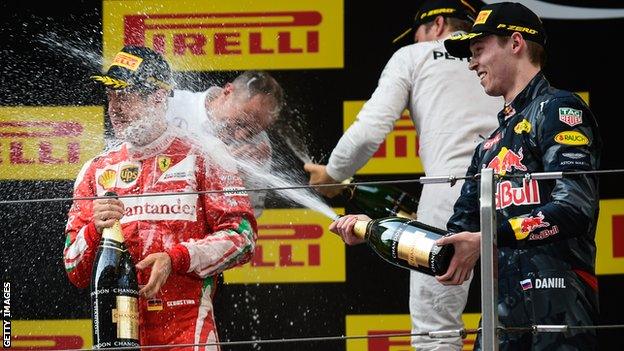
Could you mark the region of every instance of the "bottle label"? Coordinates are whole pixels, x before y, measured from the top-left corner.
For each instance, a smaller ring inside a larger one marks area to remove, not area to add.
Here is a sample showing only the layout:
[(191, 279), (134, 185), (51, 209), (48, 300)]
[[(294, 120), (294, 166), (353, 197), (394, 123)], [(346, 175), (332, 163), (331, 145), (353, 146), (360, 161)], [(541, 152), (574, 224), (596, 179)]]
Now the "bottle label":
[(435, 244), (435, 241), (427, 237), (425, 232), (413, 231), (411, 232), (404, 232), (399, 239), (398, 246), (398, 257), (406, 261), (411, 265), (416, 267), (420, 266), (430, 268), (429, 259), (431, 251)]
[(139, 320), (138, 305), (138, 300), (136, 297), (126, 296), (116, 296), (116, 308), (112, 310), (112, 321), (117, 324), (117, 337), (123, 339), (133, 339), (138, 340), (139, 336), (138, 329)]

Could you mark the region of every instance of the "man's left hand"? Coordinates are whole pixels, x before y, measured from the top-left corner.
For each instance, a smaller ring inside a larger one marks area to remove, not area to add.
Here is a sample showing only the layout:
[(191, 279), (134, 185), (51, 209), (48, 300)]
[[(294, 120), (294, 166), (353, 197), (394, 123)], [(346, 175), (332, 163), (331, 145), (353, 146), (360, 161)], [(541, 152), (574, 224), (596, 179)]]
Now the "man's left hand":
[(147, 298), (150, 298), (156, 295), (156, 294), (165, 283), (172, 269), (171, 258), (167, 253), (163, 252), (150, 254), (136, 265), (137, 270), (141, 270), (150, 267), (152, 267), (150, 276), (148, 282), (144, 287), (140, 289), (139, 293)]
[(480, 255), (480, 250), (481, 232), (461, 232), (438, 240), (435, 242), (439, 246), (450, 244), (454, 245), (455, 252), (451, 261), (448, 269), (444, 275), (440, 276), (435, 277), (441, 284), (448, 285), (459, 285), (466, 281), (470, 278), (473, 269)]

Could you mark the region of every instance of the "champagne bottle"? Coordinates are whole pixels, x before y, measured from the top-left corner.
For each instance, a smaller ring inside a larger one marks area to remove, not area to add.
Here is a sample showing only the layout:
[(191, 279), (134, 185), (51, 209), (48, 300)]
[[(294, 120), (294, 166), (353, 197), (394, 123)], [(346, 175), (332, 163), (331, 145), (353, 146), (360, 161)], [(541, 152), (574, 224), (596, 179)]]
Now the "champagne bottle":
[(436, 246), (435, 241), (447, 234), (447, 232), (411, 219), (398, 217), (387, 217), (373, 220), (358, 220), (355, 225), (353, 231), (357, 236), (365, 240), (378, 255), (390, 263), (401, 267), (418, 271), (432, 276), (445, 274), (454, 253), (454, 245)]
[[(94, 263), (91, 282), (91, 291), (93, 334), (93, 348), (139, 347), (139, 335), (138, 326), (139, 322), (138, 307), (138, 301), (139, 291), (135, 268), (125, 243), (120, 223), (116, 220), (112, 227), (103, 229), (101, 240)], [(115, 196), (116, 194), (107, 191), (106, 196)]]
[[(378, 218), (390, 216), (395, 216), (415, 219), (418, 205), (418, 201), (408, 193), (396, 187), (388, 185), (351, 185), (345, 189), (343, 193), (349, 202), (355, 206), (361, 212), (372, 218)], [(349, 184), (353, 181), (353, 177), (341, 183)]]

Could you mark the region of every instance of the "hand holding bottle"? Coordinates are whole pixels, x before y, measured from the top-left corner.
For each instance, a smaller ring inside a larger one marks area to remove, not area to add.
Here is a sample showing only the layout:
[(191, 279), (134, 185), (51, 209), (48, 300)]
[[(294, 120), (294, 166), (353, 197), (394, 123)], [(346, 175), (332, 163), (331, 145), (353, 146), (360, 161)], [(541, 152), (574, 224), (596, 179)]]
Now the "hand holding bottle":
[(435, 277), (441, 284), (448, 285), (459, 285), (468, 280), (475, 265), (480, 255), (480, 250), (481, 232), (462, 232), (444, 237), (435, 242), (439, 246), (453, 244), (455, 252), (447, 270), (445, 274)]
[(112, 197), (105, 199), (97, 199), (93, 201), (93, 219), (97, 232), (102, 235), (102, 229), (112, 227), (115, 222), (123, 217), (124, 211), (124, 206), (121, 200)]
[(359, 237), (354, 234), (353, 228), (355, 224), (358, 220), (366, 220), (368, 221), (372, 219), (365, 215), (348, 215), (342, 216), (329, 225), (329, 230), (341, 236), (342, 240), (348, 245), (354, 245), (364, 243), (365, 239)]
[[(326, 165), (321, 165), (310, 163), (306, 163), (304, 166), (304, 170), (310, 174), (310, 178), (309, 185), (330, 184), (337, 183), (337, 181), (327, 174)], [(331, 198), (341, 193), (345, 186), (336, 186), (334, 187), (323, 187), (315, 188), (318, 192), (327, 197)]]
[(165, 252), (159, 252), (150, 254), (136, 265), (136, 269), (140, 270), (151, 267), (151, 273), (147, 284), (140, 289), (139, 293), (147, 298), (150, 298), (156, 295), (160, 289), (165, 283), (172, 270), (171, 257)]

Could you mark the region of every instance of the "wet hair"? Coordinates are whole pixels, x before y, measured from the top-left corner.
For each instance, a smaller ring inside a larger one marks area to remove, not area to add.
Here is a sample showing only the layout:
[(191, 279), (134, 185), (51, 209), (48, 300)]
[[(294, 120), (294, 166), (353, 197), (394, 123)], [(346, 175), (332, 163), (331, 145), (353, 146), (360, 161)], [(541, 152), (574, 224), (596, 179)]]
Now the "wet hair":
[(274, 99), (277, 114), (281, 110), (284, 104), (284, 93), (282, 88), (276, 80), (265, 71), (256, 71), (252, 70), (250, 71), (246, 71), (235, 78), (232, 82), (233, 85), (240, 90), (248, 93), (248, 98), (252, 98), (256, 95), (261, 94), (270, 96)]
[[(538, 65), (541, 68), (545, 68), (547, 56), (544, 47), (538, 43), (530, 40), (524, 40), (527, 44), (527, 49), (529, 60), (532, 64)], [(500, 46), (504, 46), (512, 37), (506, 36), (501, 36), (497, 35), (497, 40)]]

